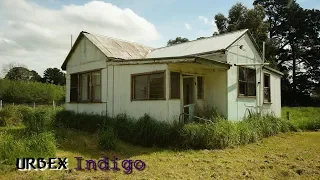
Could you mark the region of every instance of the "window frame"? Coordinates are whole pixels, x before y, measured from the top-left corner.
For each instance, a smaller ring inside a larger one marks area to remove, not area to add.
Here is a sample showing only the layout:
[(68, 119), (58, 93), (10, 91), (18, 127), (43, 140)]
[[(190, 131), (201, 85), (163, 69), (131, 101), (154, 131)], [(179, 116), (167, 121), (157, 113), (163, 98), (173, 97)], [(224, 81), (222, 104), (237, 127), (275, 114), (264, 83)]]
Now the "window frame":
[[(131, 74), (131, 93), (130, 100), (133, 101), (141, 101), (158, 100), (166, 100), (166, 70), (162, 70), (158, 71), (154, 71), (150, 72), (140, 73)], [(153, 74), (163, 74), (163, 89), (164, 93), (163, 98), (154, 98), (150, 99), (150, 75), (152, 75)], [(135, 99), (134, 96), (134, 77), (139, 76), (143, 76), (146, 75), (147, 77), (147, 98), (145, 99)]]
[[(74, 103), (74, 102), (78, 102), (79, 98), (79, 87), (80, 89), (79, 82), (79, 74), (77, 73), (72, 73), (74, 74), (70, 74), (70, 83), (69, 98), (69, 102)], [(77, 84), (75, 85), (77, 86), (71, 86), (73, 85), (72, 82), (72, 76), (75, 75)], [(75, 94), (76, 92), (76, 100), (73, 100), (72, 97), (72, 90), (74, 89), (76, 90)]]
[[(255, 68), (240, 66), (238, 66), (237, 78), (238, 94), (238, 98), (256, 98), (257, 96), (257, 77), (256, 72), (257, 72)], [(247, 78), (248, 71), (247, 71), (248, 69), (256, 71), (255, 72), (255, 93), (256, 95), (254, 96), (250, 95), (250, 96), (245, 94), (248, 94), (248, 91), (250, 82), (248, 80), (248, 76)], [(241, 67), (242, 68), (246, 69), (245, 70), (245, 74), (246, 72), (245, 76), (246, 80), (245, 81), (241, 80), (241, 82), (246, 84), (246, 93), (244, 94), (240, 94), (240, 79), (239, 75)]]
[[(204, 98), (204, 76), (199, 76), (195, 77), (197, 78), (197, 99), (203, 100)], [(202, 80), (201, 91), (202, 89), (201, 98), (199, 95), (199, 87), (198, 78), (201, 78)]]
[[(263, 73), (263, 103), (266, 104), (271, 103), (271, 75), (268, 73)], [(265, 96), (264, 92), (266, 87), (265, 86), (265, 76), (268, 76), (269, 79), (268, 80), (269, 87), (267, 87), (269, 92), (269, 96), (268, 101), (265, 101)]]
[[(170, 85), (169, 83), (170, 87), (170, 91), (169, 94), (170, 92), (170, 97), (169, 98), (173, 100), (176, 99), (181, 99), (181, 73), (180, 72), (170, 71)], [(174, 73), (179, 74), (179, 79), (178, 77), (179, 84), (178, 88), (179, 86), (178, 97), (172, 97), (172, 87), (171, 82), (172, 84), (171, 79), (171, 73)]]
[[(70, 96), (69, 103), (101, 103), (102, 101), (102, 96), (101, 98), (102, 92), (102, 72), (101, 70), (103, 69), (96, 69), (94, 70), (84, 71), (70, 74), (70, 93), (69, 91)], [(92, 73), (94, 73), (95, 72), (99, 72), (100, 74), (100, 99), (96, 100), (93, 99), (93, 94), (92, 77)], [(80, 96), (82, 95), (81, 88), (82, 83), (81, 82), (81, 75), (84, 74), (88, 74), (89, 72), (89, 86), (88, 93), (90, 96), (91, 97), (87, 99), (89, 100), (81, 100), (82, 97)], [(78, 84), (77, 91), (77, 101), (71, 101), (71, 76), (73, 75), (77, 75)]]

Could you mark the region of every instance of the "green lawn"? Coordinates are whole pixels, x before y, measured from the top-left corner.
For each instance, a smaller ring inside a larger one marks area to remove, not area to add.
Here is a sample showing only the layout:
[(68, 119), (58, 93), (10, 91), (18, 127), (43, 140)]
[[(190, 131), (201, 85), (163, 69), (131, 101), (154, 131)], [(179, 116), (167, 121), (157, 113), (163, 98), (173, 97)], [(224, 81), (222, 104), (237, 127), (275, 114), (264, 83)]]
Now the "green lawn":
[(67, 171), (42, 171), (22, 172), (13, 170), (3, 171), (0, 175), (0, 179), (101, 179), (122, 179), (126, 178), (135, 179), (208, 179), (212, 178), (223, 179), (243, 179), (247, 178), (252, 179), (320, 179), (320, 132), (308, 132), (288, 133), (265, 139), (261, 142), (223, 150), (198, 150), (176, 151), (153, 148), (143, 148), (130, 145), (120, 142), (118, 150), (101, 152), (97, 147), (97, 135), (93, 134), (88, 134), (81, 132), (67, 131), (66, 138), (58, 138), (58, 148), (57, 157), (69, 157), (69, 168), (72, 169), (76, 167), (76, 162), (74, 157), (81, 156), (85, 159), (97, 159), (104, 156), (116, 155), (121, 159), (143, 160), (146, 164), (145, 171), (138, 171), (134, 169), (132, 174), (124, 174), (121, 161), (117, 161), (122, 171), (115, 172), (91, 171), (77, 171), (73, 170)]

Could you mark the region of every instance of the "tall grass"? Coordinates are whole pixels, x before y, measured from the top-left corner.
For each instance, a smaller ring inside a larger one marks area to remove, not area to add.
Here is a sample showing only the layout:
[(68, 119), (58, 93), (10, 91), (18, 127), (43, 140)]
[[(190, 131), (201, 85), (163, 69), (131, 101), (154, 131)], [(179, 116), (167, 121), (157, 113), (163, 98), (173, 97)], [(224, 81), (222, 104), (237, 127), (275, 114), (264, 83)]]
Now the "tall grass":
[(246, 144), (260, 140), (265, 137), (273, 136), (281, 132), (295, 131), (296, 130), (292, 124), (283, 120), (270, 116), (258, 117), (257, 115), (239, 122), (228, 121), (224, 119), (219, 119), (214, 123), (208, 123), (202, 124), (194, 123), (188, 124), (183, 127), (181, 132), (182, 140), (182, 147), (186, 148), (199, 149), (220, 149), (228, 147), (241, 145)]
[(282, 116), (285, 120), (287, 117), (287, 112), (289, 112), (289, 121), (292, 122), (293, 125), (300, 129), (305, 130), (315, 130), (320, 129), (320, 108), (318, 107), (283, 107), (282, 110)]
[(16, 163), (16, 158), (22, 158), (29, 157), (37, 158), (41, 157), (46, 158), (51, 157), (55, 157), (56, 149), (56, 144), (54, 134), (47, 132), (38, 134), (34, 134), (27, 136), (15, 136), (5, 131), (0, 132), (0, 164), (12, 165)]

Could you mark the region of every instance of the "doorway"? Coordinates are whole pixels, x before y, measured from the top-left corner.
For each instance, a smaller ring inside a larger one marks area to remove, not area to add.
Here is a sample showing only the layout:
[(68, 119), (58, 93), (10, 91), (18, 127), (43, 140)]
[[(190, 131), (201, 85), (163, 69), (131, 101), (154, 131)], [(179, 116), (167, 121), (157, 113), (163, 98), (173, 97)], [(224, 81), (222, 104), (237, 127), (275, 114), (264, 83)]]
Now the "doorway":
[(190, 78), (190, 76), (188, 77), (184, 77), (183, 80), (183, 112), (189, 115), (184, 119), (187, 120), (191, 121), (194, 115), (194, 111), (195, 105), (194, 106), (195, 98), (194, 94), (195, 92), (195, 79), (192, 75)]

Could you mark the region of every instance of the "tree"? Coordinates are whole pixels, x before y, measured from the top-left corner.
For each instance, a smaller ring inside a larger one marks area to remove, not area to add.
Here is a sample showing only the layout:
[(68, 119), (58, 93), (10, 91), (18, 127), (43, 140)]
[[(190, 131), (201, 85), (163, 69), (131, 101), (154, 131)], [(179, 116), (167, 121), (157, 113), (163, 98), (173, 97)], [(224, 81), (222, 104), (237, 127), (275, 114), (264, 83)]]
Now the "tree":
[(2, 75), (5, 76), (12, 68), (17, 67), (22, 67), (26, 68), (27, 67), (23, 64), (18, 63), (14, 62), (11, 62), (7, 64), (4, 64), (1, 70)]
[(217, 26), (219, 33), (222, 34), (228, 32), (230, 32), (242, 29), (249, 29), (257, 43), (260, 49), (262, 49), (262, 43), (263, 41), (267, 41), (268, 35), (267, 37), (268, 31), (268, 23), (264, 20), (266, 15), (262, 6), (255, 5), (253, 9), (249, 9), (240, 3), (237, 3), (229, 10), (228, 17), (225, 17), (223, 14), (219, 13), (215, 16), (215, 22)]
[(290, 95), (291, 90), (291, 96), (296, 97), (297, 93), (311, 93), (319, 81), (320, 56), (319, 52), (320, 40), (319, 41), (320, 33), (320, 14), (319, 10), (302, 9), (294, 0), (281, 0), (277, 1), (273, 0), (255, 0), (253, 4), (262, 6), (266, 13), (269, 25), (268, 30), (270, 39), (275, 42), (276, 46), (275, 59), (279, 67), (283, 69), (286, 68), (292, 75), (287, 77), (293, 82), (289, 84), (289, 92), (282, 92)]
[(14, 80), (20, 80), (27, 81), (31, 80), (32, 76), (32, 74), (27, 68), (23, 67), (12, 67), (14, 68), (10, 69), (8, 73), (6, 74), (5, 79)]
[(172, 40), (171, 38), (167, 43), (167, 46), (171, 46), (172, 45), (184, 43), (189, 41), (189, 39), (180, 37), (176, 37), (178, 38)]
[(33, 70), (29, 71), (31, 72), (31, 79), (30, 80), (32, 81), (41, 82), (41, 78), (42, 80), (41, 76), (35, 71)]
[(60, 69), (56, 68), (47, 68), (44, 72), (43, 81), (46, 82), (58, 85), (65, 85), (65, 75)]

